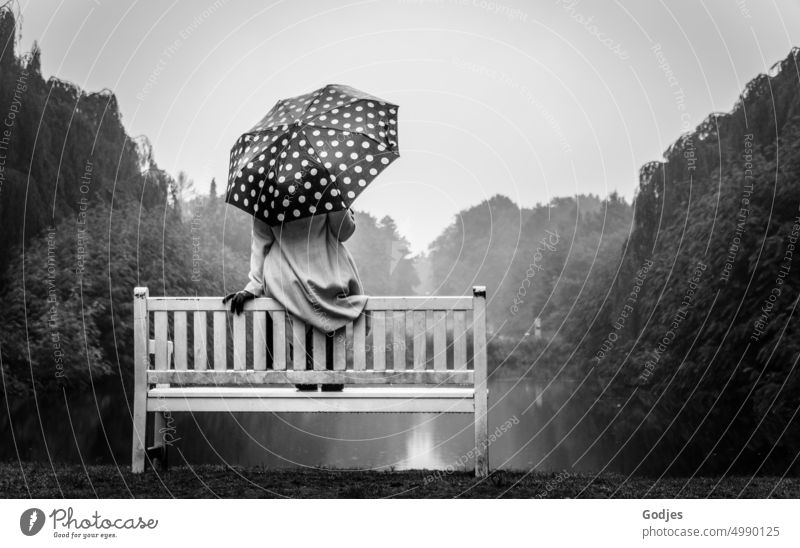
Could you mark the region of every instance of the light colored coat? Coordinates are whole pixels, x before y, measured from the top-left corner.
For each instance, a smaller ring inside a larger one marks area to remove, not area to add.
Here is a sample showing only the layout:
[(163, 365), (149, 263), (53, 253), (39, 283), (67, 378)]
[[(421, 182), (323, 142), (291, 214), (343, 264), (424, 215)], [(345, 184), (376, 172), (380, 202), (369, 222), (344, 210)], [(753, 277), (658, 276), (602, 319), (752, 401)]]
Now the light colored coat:
[(353, 258), (343, 244), (355, 231), (355, 220), (351, 210), (299, 219), (273, 227), (254, 217), (253, 221), (249, 281), (244, 289), (256, 295), (272, 297), (282, 304), (289, 313), (323, 332), (331, 332), (356, 319), (362, 313), (367, 301)]

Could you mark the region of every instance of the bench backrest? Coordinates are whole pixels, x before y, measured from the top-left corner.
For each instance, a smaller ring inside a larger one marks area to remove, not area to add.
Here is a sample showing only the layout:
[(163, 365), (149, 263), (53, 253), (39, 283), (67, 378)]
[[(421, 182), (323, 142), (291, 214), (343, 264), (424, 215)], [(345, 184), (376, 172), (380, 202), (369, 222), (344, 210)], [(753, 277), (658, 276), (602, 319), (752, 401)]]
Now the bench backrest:
[[(145, 374), (148, 384), (210, 385), (222, 384), (243, 385), (270, 383), (448, 384), (475, 385), (486, 382), (486, 342), (485, 287), (473, 287), (473, 297), (375, 297), (368, 300), (366, 314), (334, 333), (332, 370), (326, 369), (325, 334), (314, 329), (313, 335), (311, 368), (306, 364), (306, 326), (300, 319), (290, 317), (278, 302), (269, 298), (259, 298), (246, 303), (243, 315), (231, 315), (220, 297), (150, 297), (147, 288), (139, 287), (134, 290), (134, 336), (137, 377)], [(268, 356), (268, 338), (273, 352)]]

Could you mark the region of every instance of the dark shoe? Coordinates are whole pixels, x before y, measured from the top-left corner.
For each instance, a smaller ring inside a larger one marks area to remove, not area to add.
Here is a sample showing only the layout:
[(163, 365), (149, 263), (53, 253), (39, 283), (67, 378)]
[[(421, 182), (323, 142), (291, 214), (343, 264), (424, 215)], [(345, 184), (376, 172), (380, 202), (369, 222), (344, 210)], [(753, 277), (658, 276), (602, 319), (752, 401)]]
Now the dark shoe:
[(295, 384), (296, 388), (300, 391), (305, 391), (303, 392), (312, 391), (316, 391), (317, 389), (317, 385), (315, 384)]
[(321, 387), (321, 391), (324, 392), (341, 392), (343, 389), (344, 384), (322, 384)]

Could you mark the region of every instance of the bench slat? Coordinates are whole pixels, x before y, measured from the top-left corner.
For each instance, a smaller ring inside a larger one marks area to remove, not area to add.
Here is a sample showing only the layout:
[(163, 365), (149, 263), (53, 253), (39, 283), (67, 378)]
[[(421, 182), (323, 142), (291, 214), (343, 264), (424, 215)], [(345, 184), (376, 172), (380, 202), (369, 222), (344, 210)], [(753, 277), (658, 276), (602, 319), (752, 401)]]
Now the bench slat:
[(446, 336), (447, 330), (446, 311), (435, 310), (434, 313), (434, 327), (433, 348), (434, 370), (447, 370), (447, 347)]
[(335, 332), (333, 346), (333, 358), (334, 362), (333, 366), (334, 370), (346, 370), (346, 350), (347, 332), (346, 327), (342, 327)]
[(313, 331), (313, 370), (325, 370), (326, 366), (326, 334), (315, 328)]
[(206, 312), (193, 312), (194, 339), (194, 370), (207, 370), (207, 335)]
[(246, 317), (245, 313), (233, 314), (233, 365), (235, 370), (242, 370), (246, 368)]
[(187, 361), (187, 344), (188, 340), (187, 329), (187, 319), (186, 312), (181, 311), (177, 311), (173, 313), (174, 329), (174, 367), (179, 370), (185, 370), (188, 368)]
[(155, 369), (165, 370), (169, 368), (168, 339), (168, 321), (167, 312), (154, 312), (155, 353)]
[[(449, 297), (370, 297), (364, 309), (368, 311), (377, 310), (472, 310), (473, 306), (472, 298), (464, 296)], [(147, 310), (152, 311), (224, 311), (228, 309), (220, 297), (148, 297), (147, 302)], [(243, 309), (247, 312), (254, 311), (284, 311), (283, 306), (277, 301), (271, 298), (261, 297), (246, 302)]]
[(267, 312), (257, 311), (252, 314), (253, 320), (253, 354), (254, 370), (266, 370), (267, 362)]
[(353, 330), (353, 369), (357, 371), (366, 370), (366, 316), (362, 313), (354, 323)]
[(273, 329), (273, 369), (278, 370), (285, 370), (287, 361), (286, 356), (286, 316), (284, 311), (272, 311)]
[(386, 353), (386, 336), (385, 311), (373, 311), (372, 336), (373, 370), (377, 371), (381, 371), (386, 369), (385, 359)]
[(381, 310), (410, 310), (414, 311), (421, 310), (471, 310), (473, 306), (473, 301), (471, 297), (370, 297), (367, 302), (366, 306), (366, 310), (370, 311)]
[(230, 370), (226, 371), (181, 371), (169, 370), (161, 371), (149, 370), (147, 377), (149, 383), (165, 383), (191, 385), (209, 385), (213, 386), (224, 385), (296, 384), (407, 384), (460, 385), (473, 385), (474, 375), (473, 370), (461, 371), (436, 371), (432, 370), (420, 371), (409, 370), (359, 371), (316, 371), (312, 370), (298, 371), (293, 370), (279, 371), (268, 370), (264, 371), (245, 370), (241, 371)]
[(406, 366), (405, 362), (406, 358), (405, 346), (406, 330), (405, 311), (392, 311), (393, 321), (393, 333), (392, 337), (393, 355), (393, 366), (395, 370), (405, 370)]
[(424, 370), (426, 366), (426, 315), (425, 311), (413, 311), (414, 322), (413, 347), (414, 357), (414, 370)]
[(213, 313), (213, 324), (214, 336), (213, 340), (214, 350), (214, 370), (223, 371), (227, 369), (227, 335), (226, 312), (222, 311)]
[(467, 341), (466, 318), (466, 312), (462, 311), (453, 311), (453, 327), (454, 369), (459, 370), (467, 370)]
[(149, 392), (146, 402), (149, 411), (162, 410), (176, 412), (349, 412), (389, 413), (407, 412), (412, 413), (473, 413), (475, 408), (473, 390), (460, 388), (411, 388), (406, 390), (389, 388), (348, 388), (341, 392), (307, 394), (290, 388), (236, 388), (228, 392), (223, 388), (211, 388), (184, 388), (164, 390), (154, 389)]
[[(227, 311), (230, 305), (222, 304), (222, 297), (152, 297), (147, 299), (147, 304), (148, 310), (155, 311), (174, 311), (178, 310), (189, 311), (205, 311), (209, 312)], [(265, 311), (284, 310), (283, 306), (274, 299), (261, 297), (251, 300), (245, 303), (244, 310), (247, 312), (257, 310)]]
[(297, 318), (292, 317), (292, 334), (293, 358), (292, 369), (298, 371), (305, 370), (306, 366), (305, 323)]

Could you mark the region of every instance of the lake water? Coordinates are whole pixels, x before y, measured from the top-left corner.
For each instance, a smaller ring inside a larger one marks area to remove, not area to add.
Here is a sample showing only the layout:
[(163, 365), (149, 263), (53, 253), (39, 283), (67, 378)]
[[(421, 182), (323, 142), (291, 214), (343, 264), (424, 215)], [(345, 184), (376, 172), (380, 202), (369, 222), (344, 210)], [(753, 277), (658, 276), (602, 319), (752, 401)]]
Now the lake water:
[[(236, 465), (277, 467), (320, 466), (351, 469), (419, 469), (472, 468), (472, 462), (466, 458), (474, 440), (472, 415), (398, 414), (315, 414), (177, 413), (167, 419), (171, 442), (170, 464), (226, 463)], [(491, 468), (554, 470), (571, 469), (587, 471), (603, 468), (610, 449), (595, 441), (593, 435), (600, 429), (584, 416), (585, 406), (569, 399), (573, 388), (559, 383), (547, 387), (530, 380), (490, 382), (489, 431), (497, 435), (490, 447)], [(126, 397), (119, 388), (97, 387), (97, 396), (56, 394), (39, 399), (38, 406), (31, 400), (4, 401), (0, 421), (1, 437), (0, 458), (6, 461), (29, 460), (130, 465), (131, 416)], [(505, 423), (505, 431), (496, 429)]]

